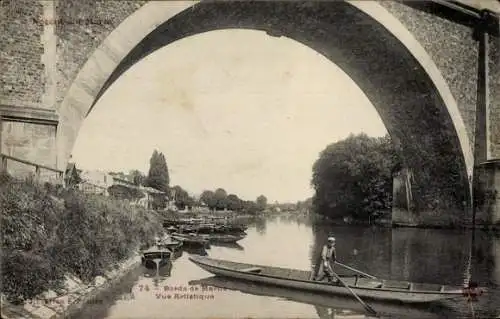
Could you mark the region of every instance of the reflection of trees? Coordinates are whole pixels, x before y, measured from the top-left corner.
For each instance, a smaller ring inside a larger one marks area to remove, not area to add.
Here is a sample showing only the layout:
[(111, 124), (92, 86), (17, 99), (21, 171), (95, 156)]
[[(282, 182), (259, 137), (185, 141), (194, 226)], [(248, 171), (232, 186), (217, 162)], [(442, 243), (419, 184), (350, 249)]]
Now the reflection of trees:
[(467, 237), (461, 233), (452, 231), (416, 229), (394, 229), (392, 232), (392, 277), (396, 279), (406, 279), (415, 281), (426, 282), (434, 281), (435, 283), (446, 284), (454, 284), (461, 285), (468, 252)]
[[(480, 307), (475, 306), (478, 317), (487, 318), (498, 318), (500, 314), (500, 295), (498, 291), (500, 284), (500, 238), (494, 236), (490, 233), (480, 231), (476, 231), (474, 242), (468, 245), (472, 245), (472, 258), (471, 277), (472, 281), (478, 282), (482, 286), (487, 285), (491, 287), (497, 287), (495, 290), (480, 298)], [(472, 233), (470, 236), (472, 241)]]
[[(368, 273), (372, 272), (382, 272), (387, 274), (390, 264), (391, 253), (390, 248), (391, 242), (390, 229), (375, 229), (363, 227), (332, 226), (322, 223), (313, 223), (312, 227), (314, 240), (310, 254), (312, 269), (316, 272), (320, 266), (316, 264), (320, 258), (321, 250), (327, 239), (331, 235), (337, 239), (336, 244), (336, 252), (338, 261), (359, 269)], [(335, 271), (341, 274), (350, 273), (344, 269), (339, 266)]]
[[(404, 279), (415, 281), (454, 285), (462, 285), (462, 280), (467, 271), (467, 263), (471, 247), (472, 233), (459, 231), (414, 229), (392, 229), (392, 254), (391, 277), (395, 279)], [(495, 261), (495, 256), (499, 253), (493, 249), (494, 243), (499, 241), (486, 232), (477, 231), (472, 251), (471, 280), (479, 283), (480, 286), (496, 286), (500, 285), (499, 278), (494, 277), (495, 270), (499, 267)], [(479, 303), (474, 308), (478, 317), (495, 318), (500, 314), (500, 295), (496, 293), (490, 293), (479, 298)]]
[(257, 232), (262, 235), (264, 235), (266, 232), (266, 223), (267, 223), (265, 219), (263, 218), (256, 218), (255, 220), (255, 224)]

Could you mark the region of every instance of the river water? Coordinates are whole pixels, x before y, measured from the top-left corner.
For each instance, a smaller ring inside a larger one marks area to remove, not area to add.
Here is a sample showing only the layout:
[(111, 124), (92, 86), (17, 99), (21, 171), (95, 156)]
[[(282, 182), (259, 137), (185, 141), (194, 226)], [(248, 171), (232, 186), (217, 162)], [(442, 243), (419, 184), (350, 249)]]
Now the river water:
[(337, 239), (337, 254), (340, 261), (377, 277), (442, 284), (461, 285), (467, 269), (468, 256), (472, 250), (472, 263), (470, 268), (472, 280), (489, 289), (489, 293), (473, 304), (462, 300), (440, 306), (421, 307), (407, 306), (385, 306), (367, 301), (384, 318), (496, 318), (500, 315), (500, 239), (483, 232), (473, 232), (400, 228), (400, 229), (338, 226), (310, 222), (308, 218), (284, 214), (270, 218), (257, 220), (250, 224), (246, 237), (235, 245), (226, 247), (213, 245), (205, 251), (186, 251), (158, 274), (153, 274), (141, 267), (134, 270), (111, 291), (97, 298), (74, 318), (111, 318), (115, 319), (134, 318), (366, 318), (361, 305), (353, 298), (332, 297), (215, 278), (188, 260), (189, 255), (207, 254), (211, 257), (258, 264), (307, 270), (313, 269), (327, 236), (332, 233)]

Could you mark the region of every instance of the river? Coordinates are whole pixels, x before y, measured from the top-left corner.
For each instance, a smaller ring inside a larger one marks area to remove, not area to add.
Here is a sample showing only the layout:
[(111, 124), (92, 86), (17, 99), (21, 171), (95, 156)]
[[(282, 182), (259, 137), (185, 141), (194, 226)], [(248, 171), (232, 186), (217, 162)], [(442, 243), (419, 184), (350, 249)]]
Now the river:
[[(313, 223), (306, 218), (284, 214), (265, 219), (260, 219), (250, 224), (246, 237), (235, 245), (226, 247), (213, 245), (205, 251), (211, 257), (251, 263), (307, 270), (311, 270), (328, 235), (333, 233), (337, 240), (337, 254), (340, 261), (373, 275), (385, 278), (443, 284), (461, 285), (467, 268), (467, 261), (473, 242), (471, 272), (473, 280), (489, 288), (489, 293), (472, 304), (462, 300), (442, 306), (422, 307), (398, 306), (383, 308), (372, 305), (385, 318), (497, 318), (500, 314), (500, 239), (477, 230), (472, 241), (472, 232), (445, 230), (398, 228), (399, 229), (337, 226)], [(123, 319), (129, 318), (365, 318), (360, 304), (352, 298), (340, 298), (261, 286), (215, 278), (188, 260), (188, 256), (203, 252), (185, 251), (162, 273), (152, 277), (144, 268), (138, 267), (111, 291), (86, 306), (74, 319), (95, 318)], [(202, 287), (201, 283), (211, 283)]]

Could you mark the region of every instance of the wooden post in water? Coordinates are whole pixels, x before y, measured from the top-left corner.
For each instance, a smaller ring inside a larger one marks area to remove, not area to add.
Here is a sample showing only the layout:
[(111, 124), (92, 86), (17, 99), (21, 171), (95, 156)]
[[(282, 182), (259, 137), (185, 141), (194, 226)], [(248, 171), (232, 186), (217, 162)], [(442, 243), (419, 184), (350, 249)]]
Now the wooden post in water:
[(8, 166), (7, 168), (7, 164), (8, 158), (2, 155), (1, 156), (1, 170), (5, 172), (7, 172)]
[(37, 183), (40, 182), (40, 166), (36, 165), (35, 168), (35, 180)]

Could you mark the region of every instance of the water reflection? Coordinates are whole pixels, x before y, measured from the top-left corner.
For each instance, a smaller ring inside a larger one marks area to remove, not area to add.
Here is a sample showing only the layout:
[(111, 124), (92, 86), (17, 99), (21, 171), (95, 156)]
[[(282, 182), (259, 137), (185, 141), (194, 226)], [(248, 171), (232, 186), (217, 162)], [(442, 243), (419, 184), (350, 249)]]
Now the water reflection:
[(160, 265), (159, 266), (155, 264), (154, 267), (148, 267), (148, 265), (142, 265), (143, 272), (143, 276), (149, 278), (156, 278), (154, 279), (169, 277), (171, 276), (172, 266), (173, 268), (172, 260), (167, 260), (166, 262)]
[[(199, 268), (188, 260), (189, 255), (194, 254), (242, 262), (308, 270), (314, 269), (325, 241), (331, 233), (337, 238), (337, 253), (339, 261), (381, 278), (443, 284), (461, 285), (470, 250), (472, 254), (472, 279), (489, 287), (492, 293), (480, 298), (479, 302), (474, 304), (475, 318), (496, 318), (500, 313), (499, 285), (500, 281), (500, 239), (483, 232), (477, 232), (472, 246), (470, 232), (437, 230), (352, 227), (343, 227), (309, 221), (305, 223), (303, 216), (295, 222), (290, 214), (266, 220), (261, 218), (253, 220), (246, 237), (233, 247), (225, 245), (213, 245), (209, 251), (202, 248), (182, 248), (186, 253), (172, 260), (171, 272), (148, 277), (143, 269), (130, 278), (124, 293), (118, 290), (104, 307), (107, 311), (86, 309), (86, 315), (77, 318), (170, 318), (179, 317), (188, 318), (213, 317), (294, 318), (300, 317), (335, 318), (362, 313), (364, 308), (355, 300), (347, 297), (341, 298), (220, 279)], [(459, 303), (436, 306), (415, 307), (378, 304), (370, 301), (371, 306), (388, 318), (471, 318), (471, 311), (464, 300)], [(212, 300), (179, 300), (157, 299), (153, 293), (146, 293), (139, 288), (149, 285), (154, 290), (162, 291), (165, 286), (187, 287), (196, 282), (216, 286), (231, 290), (218, 292)], [(136, 299), (130, 300), (124, 299), (132, 291)]]
[(208, 253), (205, 247), (196, 247), (184, 246), (182, 250), (190, 254), (194, 255), (207, 256), (208, 254)]
[(266, 219), (262, 218), (256, 218), (254, 222), (254, 224), (258, 233), (261, 235), (265, 235), (266, 233), (266, 227), (267, 223)]
[[(356, 314), (360, 315), (364, 314), (364, 309), (362, 305), (353, 298), (349, 297), (335, 296), (331, 296), (323, 294), (299, 291), (290, 289), (251, 283), (212, 276), (199, 280), (191, 281), (190, 284), (195, 285), (204, 285), (227, 289), (240, 291), (248, 294), (273, 297), (281, 298), (292, 301), (310, 304), (314, 306), (318, 314), (319, 318), (334, 318), (341, 315)], [(457, 313), (453, 309), (442, 306), (435, 305), (431, 308), (426, 306), (422, 307), (409, 307), (402, 305), (369, 301), (371, 305), (381, 317), (388, 318), (400, 318), (403, 313), (405, 318), (449, 318), (456, 317)]]
[[(316, 262), (319, 258), (322, 246), (326, 241), (328, 235), (333, 234), (337, 240), (337, 254), (340, 261), (372, 275), (382, 278), (462, 286), (464, 277), (468, 272), (467, 262), (471, 259), (470, 269), (472, 280), (477, 282), (482, 286), (488, 287), (491, 292), (485, 296), (481, 297), (478, 303), (473, 304), (475, 315), (484, 318), (496, 318), (500, 313), (499, 278), (498, 274), (500, 266), (499, 252), (500, 239), (489, 233), (476, 230), (473, 244), (473, 231), (399, 228), (392, 229), (385, 228), (347, 227), (319, 224), (313, 224), (314, 244), (311, 249), (311, 258), (312, 268), (317, 270)], [(457, 304), (453, 304), (464, 318), (471, 316), (469, 306), (463, 299)]]

